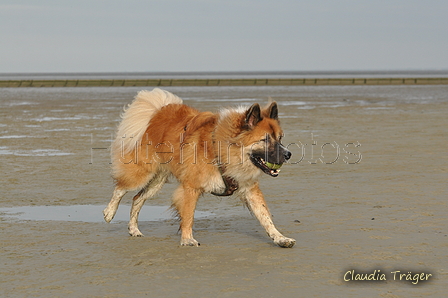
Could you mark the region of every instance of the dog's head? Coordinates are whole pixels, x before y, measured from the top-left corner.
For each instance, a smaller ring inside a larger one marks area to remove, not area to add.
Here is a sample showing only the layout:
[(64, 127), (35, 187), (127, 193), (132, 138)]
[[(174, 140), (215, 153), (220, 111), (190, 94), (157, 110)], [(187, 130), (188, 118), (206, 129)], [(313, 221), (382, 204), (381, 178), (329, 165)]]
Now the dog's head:
[(276, 102), (272, 102), (267, 108), (263, 109), (260, 108), (259, 104), (254, 104), (246, 111), (244, 119), (243, 127), (247, 130), (249, 139), (250, 149), (248, 153), (250, 156), (250, 161), (257, 167), (265, 173), (274, 177), (278, 176), (280, 167), (291, 157), (291, 152), (281, 144), (281, 140), (283, 133), (278, 120), (278, 108)]

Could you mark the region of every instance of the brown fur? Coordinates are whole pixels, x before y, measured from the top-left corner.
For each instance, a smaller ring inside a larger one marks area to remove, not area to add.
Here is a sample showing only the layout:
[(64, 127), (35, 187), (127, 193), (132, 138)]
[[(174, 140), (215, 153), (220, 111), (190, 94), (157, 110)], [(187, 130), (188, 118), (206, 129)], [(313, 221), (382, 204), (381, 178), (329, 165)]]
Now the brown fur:
[[(274, 176), (279, 175), (261, 166), (257, 166), (253, 156), (258, 154), (257, 161), (262, 160), (263, 152), (275, 157), (268, 157), (269, 162), (282, 163), (288, 159), (290, 154), (280, 143), (282, 131), (278, 121), (277, 105), (273, 103), (262, 111), (257, 104), (248, 109), (226, 110), (220, 113), (202, 112), (182, 104), (167, 104), (154, 112), (141, 139), (136, 141), (133, 150), (120, 150), (119, 141), (123, 136), (117, 135), (117, 139), (112, 149), (113, 177), (116, 183), (114, 194), (108, 206), (104, 211), (104, 219), (108, 222), (113, 218), (122, 196), (129, 190), (140, 190), (133, 200), (129, 230), (131, 236), (142, 236), (137, 225), (138, 212), (146, 199), (152, 197), (162, 186), (169, 175), (175, 176), (180, 184), (173, 197), (172, 207), (177, 213), (180, 219), (181, 245), (199, 246), (192, 234), (194, 212), (199, 196), (204, 193), (229, 193), (224, 182), (223, 176), (236, 182), (238, 186), (236, 192), (261, 223), (275, 243), (283, 247), (291, 247), (296, 243), (294, 239), (284, 237), (274, 226), (266, 203), (258, 185), (257, 178), (263, 171)], [(144, 95), (148, 97), (150, 102), (152, 94), (149, 92)], [(152, 93), (162, 91), (156, 88)]]

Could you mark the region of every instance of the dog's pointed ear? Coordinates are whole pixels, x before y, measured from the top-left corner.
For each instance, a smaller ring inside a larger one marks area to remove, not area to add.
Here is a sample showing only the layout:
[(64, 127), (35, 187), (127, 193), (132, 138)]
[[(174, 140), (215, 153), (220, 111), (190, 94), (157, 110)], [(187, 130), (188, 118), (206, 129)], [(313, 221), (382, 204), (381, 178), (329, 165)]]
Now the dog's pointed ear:
[(272, 102), (268, 108), (267, 111), (269, 112), (267, 113), (269, 118), (276, 120), (278, 120), (278, 109), (277, 104), (276, 102)]
[(258, 123), (258, 122), (262, 120), (261, 111), (261, 109), (258, 103), (255, 103), (247, 110), (245, 119), (245, 123), (248, 128), (254, 128)]

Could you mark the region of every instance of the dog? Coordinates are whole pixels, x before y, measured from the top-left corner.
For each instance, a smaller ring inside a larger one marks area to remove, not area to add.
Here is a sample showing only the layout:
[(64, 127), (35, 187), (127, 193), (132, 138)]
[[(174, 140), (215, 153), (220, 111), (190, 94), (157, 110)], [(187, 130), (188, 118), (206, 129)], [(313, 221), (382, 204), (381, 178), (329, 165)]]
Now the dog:
[(138, 214), (145, 201), (155, 195), (161, 188), (170, 176), (174, 176), (180, 183), (179, 187), (175, 190), (171, 206), (180, 220), (181, 246), (200, 246), (199, 242), (194, 239), (192, 230), (194, 218), (194, 213), (199, 196), (205, 193), (211, 193), (218, 196), (238, 195), (251, 212), (259, 221), (275, 244), (281, 247), (294, 247), (295, 239), (284, 237), (275, 227), (263, 195), (259, 187), (258, 178), (262, 172), (276, 178), (279, 174), (281, 165), (291, 157), (291, 152), (280, 143), (283, 133), (278, 120), (278, 108), (275, 101), (263, 109), (256, 103), (249, 107), (223, 109), (217, 113), (201, 112), (184, 104), (181, 98), (167, 91), (156, 88), (151, 91), (140, 91), (122, 114), (116, 137), (111, 146), (112, 174), (115, 184), (112, 198), (103, 212), (105, 221), (109, 222), (113, 219), (121, 199), (129, 191), (139, 191), (133, 198), (128, 229), (131, 236), (139, 237), (143, 236), (138, 227)]

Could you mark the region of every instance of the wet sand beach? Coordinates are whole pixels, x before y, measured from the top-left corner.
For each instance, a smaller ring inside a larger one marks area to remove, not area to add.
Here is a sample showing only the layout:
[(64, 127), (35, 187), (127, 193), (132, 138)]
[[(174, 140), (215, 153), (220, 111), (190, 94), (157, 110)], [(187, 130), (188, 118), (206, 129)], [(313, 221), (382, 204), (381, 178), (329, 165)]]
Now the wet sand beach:
[[(219, 197), (204, 195), (199, 201), (194, 231), (200, 247), (179, 247), (178, 221), (161, 211), (161, 216), (151, 217), (151, 206), (167, 207), (177, 182), (173, 179), (155, 198), (147, 201), (141, 212), (140, 229), (146, 237), (134, 238), (128, 236), (126, 218), (133, 193), (125, 196), (119, 209), (124, 215), (108, 224), (102, 221), (101, 211), (110, 199), (113, 188), (109, 165), (109, 146), (122, 110), (142, 87), (40, 88), (0, 88), (0, 297), (240, 297), (445, 297), (448, 286), (448, 205), (447, 201), (448, 155), (448, 85), (399, 85), (394, 86), (274, 86), (170, 87), (166, 89), (182, 97), (185, 103), (201, 110), (218, 111), (221, 107), (268, 102), (268, 96), (279, 103), (280, 118), (285, 134), (283, 142), (294, 153), (290, 163), (283, 166), (278, 178), (262, 176), (260, 182), (277, 227), (284, 235), (298, 240), (292, 249), (283, 249), (274, 245), (259, 224), (236, 197)], [(383, 273), (385, 281), (353, 281), (357, 273), (373, 274), (371, 278), (380, 279)], [(24, 209), (28, 218), (11, 208), (40, 206), (45, 212), (37, 217), (32, 208)], [(88, 213), (80, 206), (91, 205), (94, 212)], [(79, 219), (78, 211), (86, 215)]]

